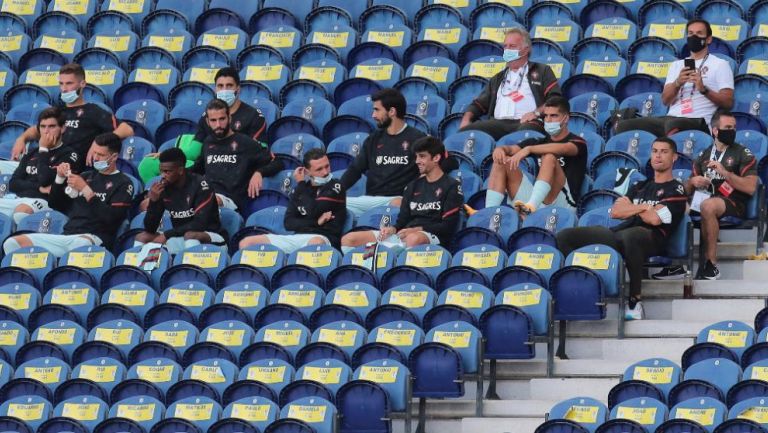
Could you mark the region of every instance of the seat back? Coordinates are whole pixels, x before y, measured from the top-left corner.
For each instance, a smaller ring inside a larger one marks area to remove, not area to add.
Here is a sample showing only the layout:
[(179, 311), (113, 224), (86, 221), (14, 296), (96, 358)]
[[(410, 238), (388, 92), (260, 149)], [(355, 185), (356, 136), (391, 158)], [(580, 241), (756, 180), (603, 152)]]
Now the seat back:
[(699, 332), (696, 343), (709, 342), (719, 343), (735, 352), (739, 359), (746, 348), (752, 345), (755, 341), (755, 332), (753, 328), (745, 323), (736, 321), (722, 321), (706, 327)]
[(282, 321), (269, 324), (259, 329), (255, 337), (255, 342), (265, 342), (274, 343), (282, 347), (295, 356), (299, 349), (307, 344), (311, 335), (308, 329), (300, 323), (293, 321)]
[(608, 412), (607, 408), (600, 402), (592, 398), (586, 397), (576, 397), (561, 402), (553, 406), (549, 413), (550, 419), (563, 419), (576, 422), (591, 431), (607, 420)]
[(412, 323), (404, 321), (398, 321), (385, 324), (372, 329), (368, 335), (367, 342), (370, 343), (374, 342), (390, 344), (400, 350), (404, 355), (408, 356), (414, 348), (421, 344), (424, 339), (424, 333), (420, 327)]
[(319, 397), (306, 397), (292, 401), (281, 409), (281, 419), (290, 418), (303, 421), (313, 428), (318, 433), (332, 433), (335, 427), (336, 409), (334, 405), (329, 401)]
[(521, 283), (505, 288), (496, 295), (495, 302), (496, 305), (510, 305), (518, 308), (527, 314), (531, 319), (536, 336), (548, 335), (551, 319), (551, 296), (549, 292), (539, 285), (526, 283)]
[(621, 262), (621, 256), (613, 249), (604, 245), (595, 244), (577, 249), (566, 257), (565, 266), (581, 266), (590, 269), (599, 275), (604, 285), (606, 296), (613, 297), (619, 296), (619, 283), (620, 279), (619, 272), (619, 266)]
[(626, 419), (637, 422), (649, 431), (655, 431), (656, 427), (666, 420), (668, 412), (667, 406), (663, 403), (653, 398), (639, 397), (627, 400), (615, 406), (611, 409), (610, 416), (611, 419)]
[(727, 413), (727, 409), (723, 403), (710, 397), (702, 397), (700, 398), (693, 398), (679, 403), (670, 409), (669, 416), (670, 419), (679, 418), (691, 420), (699, 423), (709, 431), (711, 431), (715, 428), (724, 420)]

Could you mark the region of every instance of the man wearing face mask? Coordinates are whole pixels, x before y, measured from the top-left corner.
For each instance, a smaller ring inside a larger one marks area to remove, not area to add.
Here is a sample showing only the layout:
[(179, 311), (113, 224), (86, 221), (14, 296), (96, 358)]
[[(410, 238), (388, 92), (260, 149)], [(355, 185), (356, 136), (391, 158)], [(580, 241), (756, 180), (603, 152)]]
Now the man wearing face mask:
[[(543, 106), (543, 111), (547, 136), (543, 138), (525, 140), (516, 145), (495, 147), (492, 155), (493, 163), (489, 177), (486, 198), (486, 207), (501, 206), (506, 192), (509, 201), (523, 218), (543, 206), (575, 207), (587, 169), (587, 148), (584, 139), (570, 132), (568, 128), (570, 105), (565, 98), (557, 96), (547, 99)], [(535, 183), (532, 183), (524, 173), (525, 169), (520, 166), (522, 161), (529, 156), (536, 158), (539, 168)]]
[[(60, 99), (64, 105), (61, 109), (65, 120), (65, 126), (62, 136), (62, 143), (76, 151), (79, 157), (90, 164), (93, 155), (89, 150), (94, 139), (98, 135), (113, 131), (121, 140), (133, 135), (133, 130), (127, 123), (118, 124), (116, 119), (112, 114), (95, 104), (86, 102), (83, 96), (83, 90), (86, 85), (84, 69), (78, 64), (70, 63), (61, 67), (59, 74)], [(12, 159), (19, 160), (26, 149), (26, 143), (39, 140), (40, 134), (36, 125), (26, 130), (15, 142), (12, 151)]]
[(284, 222), (285, 229), (296, 233), (291, 235), (279, 235), (273, 234), (250, 236), (242, 240), (239, 245), (241, 249), (252, 245), (267, 244), (275, 245), (287, 254), (291, 253), (307, 245), (331, 245), (338, 249), (346, 215), (346, 191), (340, 180), (333, 178), (328, 157), (322, 149), (315, 148), (305, 152), (303, 159), (303, 167), (297, 171), (298, 184), (291, 195)]
[[(730, 109), (733, 105), (733, 96), (734, 82), (733, 73), (728, 62), (709, 52), (708, 47), (712, 40), (712, 28), (707, 21), (697, 19), (687, 22), (687, 45), (690, 52), (690, 58), (675, 61), (670, 65), (662, 95), (662, 102), (669, 107), (667, 116), (630, 119), (619, 121), (616, 127), (616, 133), (638, 129), (647, 131), (659, 136), (668, 136), (683, 130), (698, 130), (709, 132), (708, 124), (717, 109)], [(692, 62), (695, 68), (690, 68)]]
[[(543, 126), (540, 118), (543, 103), (547, 98), (561, 95), (561, 91), (555, 74), (548, 65), (529, 61), (531, 46), (530, 36), (524, 29), (512, 28), (505, 33), (503, 59), (508, 64), (506, 68), (491, 78), (481, 93), (468, 107), (460, 124), (461, 130), (479, 130), (487, 133), (497, 140), (507, 134), (520, 130), (535, 130), (543, 133)], [(487, 114), (489, 119), (472, 122)]]
[(109, 249), (122, 222), (126, 217), (132, 201), (133, 185), (129, 177), (116, 169), (116, 162), (122, 147), (121, 139), (115, 133), (105, 133), (96, 137), (92, 147), (94, 160), (93, 165), (94, 169), (79, 175), (73, 173), (68, 163), (62, 163), (57, 166), (55, 180), (51, 188), (49, 199), (51, 207), (64, 211), (69, 218), (64, 227), (63, 234), (33, 233), (14, 236), (7, 239), (3, 244), (4, 252), (8, 254), (22, 247), (37, 246), (42, 247), (59, 257), (78, 247), (93, 245), (103, 245)]
[(193, 167), (193, 171), (204, 176), (216, 193), (218, 205), (231, 209), (242, 209), (247, 203), (248, 199), (257, 197), (263, 185), (263, 177), (273, 176), (283, 169), (283, 163), (276, 159), (264, 143), (258, 142), (243, 134), (234, 132), (231, 128), (231, 118), (228, 105), (222, 100), (214, 99), (207, 105), (205, 118), (213, 134), (207, 138), (203, 145), (201, 154)]
[[(240, 79), (237, 71), (231, 67), (225, 67), (218, 70), (215, 76), (216, 98), (225, 101), (229, 107), (231, 118), (231, 128), (234, 132), (241, 133), (255, 140), (263, 139), (262, 135), (267, 130), (266, 120), (263, 116), (260, 111), (244, 102), (240, 98)], [(207, 122), (205, 113), (200, 120), (198, 125), (198, 129), (195, 135), (195, 140), (202, 143), (214, 133)]]

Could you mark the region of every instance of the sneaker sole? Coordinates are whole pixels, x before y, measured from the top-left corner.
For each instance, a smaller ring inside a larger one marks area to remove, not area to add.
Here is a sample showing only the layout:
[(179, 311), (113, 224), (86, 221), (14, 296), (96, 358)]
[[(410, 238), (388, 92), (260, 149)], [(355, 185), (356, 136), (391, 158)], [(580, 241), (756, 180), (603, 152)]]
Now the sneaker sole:
[(651, 276), (653, 280), (682, 280), (685, 278), (685, 274), (681, 274), (677, 275), (659, 276), (653, 275)]

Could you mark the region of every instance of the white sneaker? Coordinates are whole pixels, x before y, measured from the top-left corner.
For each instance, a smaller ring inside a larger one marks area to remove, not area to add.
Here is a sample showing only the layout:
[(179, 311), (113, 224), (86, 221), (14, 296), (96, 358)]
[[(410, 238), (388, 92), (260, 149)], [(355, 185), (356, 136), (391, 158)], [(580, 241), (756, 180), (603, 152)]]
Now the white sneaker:
[(641, 301), (637, 301), (634, 308), (630, 308), (628, 304), (625, 308), (625, 320), (644, 320), (644, 311), (643, 306)]

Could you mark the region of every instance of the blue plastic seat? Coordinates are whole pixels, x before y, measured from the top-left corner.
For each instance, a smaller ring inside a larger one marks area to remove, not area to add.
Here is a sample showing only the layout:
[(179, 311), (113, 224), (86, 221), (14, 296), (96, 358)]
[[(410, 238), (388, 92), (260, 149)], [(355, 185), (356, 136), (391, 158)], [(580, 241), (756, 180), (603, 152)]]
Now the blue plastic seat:
[(611, 112), (617, 109), (619, 104), (613, 97), (607, 94), (595, 92), (590, 94), (586, 93), (578, 96), (570, 100), (571, 108), (574, 111), (587, 114), (594, 118), (600, 125), (604, 124), (609, 117)]
[(35, 429), (50, 417), (53, 411), (53, 406), (49, 401), (39, 396), (30, 395), (28, 396), (21, 396), (7, 399), (0, 407), (0, 414), (4, 417), (13, 417), (18, 419), (32, 429)]
[(86, 341), (87, 334), (84, 328), (75, 322), (68, 320), (61, 320), (59, 321), (47, 323), (34, 330), (29, 341), (45, 341), (55, 344), (65, 352), (70, 357), (78, 347)]
[(116, 385), (125, 379), (127, 371), (126, 367), (118, 361), (109, 357), (102, 357), (87, 360), (76, 365), (71, 374), (72, 379), (78, 378), (91, 380), (95, 382), (109, 394)]
[(576, 397), (561, 402), (552, 407), (549, 413), (549, 419), (563, 419), (576, 422), (587, 429), (588, 431), (592, 432), (601, 424), (608, 419), (608, 409), (600, 402), (592, 398), (586, 397)]
[(70, 30), (63, 28), (57, 31), (48, 30), (38, 36), (33, 44), (33, 48), (38, 49), (36, 48), (50, 49), (64, 56), (65, 59), (72, 60), (75, 54), (79, 52), (84, 47), (85, 41), (83, 35), (74, 30)]
[(106, 418), (109, 410), (108, 404), (99, 398), (91, 396), (83, 396), (79, 397), (73, 397), (59, 403), (54, 408), (52, 417), (65, 417), (80, 422), (88, 431), (92, 431), (93, 428)]
[(41, 301), (41, 296), (39, 291), (34, 287), (25, 283), (12, 283), (0, 286), (0, 304), (9, 308), (16, 312), (22, 320), (20, 324), (23, 325), (27, 323), (30, 313), (40, 305)]
[[(449, 85), (459, 76), (460, 72), (458, 65), (448, 57), (434, 56), (430, 56), (428, 52), (421, 56), (415, 56), (413, 62), (407, 67), (405, 77), (420, 77), (428, 80), (435, 85), (441, 96), (447, 96)], [(418, 47), (419, 45), (415, 44), (410, 47)]]
[(275, 290), (270, 298), (270, 304), (282, 304), (294, 307), (307, 318), (318, 308), (322, 305), (324, 298), (324, 294), (320, 288), (314, 284), (310, 283), (294, 282), (280, 287)]
[(713, 144), (713, 138), (708, 134), (701, 131), (680, 131), (669, 137), (676, 142), (679, 153), (688, 156), (692, 159), (697, 158), (699, 154)]
[[(333, 404), (329, 401), (319, 397), (305, 397), (293, 401), (282, 408), (280, 416), (282, 420), (289, 419), (303, 421), (310, 429), (314, 429), (315, 433), (332, 433), (336, 414), (336, 409)], [(272, 430), (270, 426), (267, 430), (275, 433), (291, 431), (297, 432), (314, 431), (312, 430), (298, 430), (294, 428), (290, 430), (285, 429), (281, 430)]]
[(311, 335), (308, 329), (298, 322), (292, 321), (282, 321), (269, 324), (259, 329), (255, 337), (255, 343), (264, 342), (274, 343), (284, 348), (293, 356), (308, 342)]
[(30, 337), (27, 327), (23, 325), (12, 321), (5, 320), (0, 322), (0, 327), (3, 327), (0, 331), (0, 349), (4, 350), (12, 360), (15, 360), (18, 349), (29, 341)]
[(465, 131), (457, 133), (445, 138), (444, 142), (446, 149), (449, 153), (459, 159), (460, 165), (465, 164), (469, 165), (465, 168), (478, 173), (484, 159), (491, 153), (496, 144), (491, 136), (481, 131)]
[(200, 341), (205, 341), (219, 343), (233, 353), (236, 359), (239, 358), (241, 352), (252, 343), (254, 336), (254, 332), (251, 326), (238, 320), (229, 320), (210, 325), (203, 330), (200, 335)]
[(666, 420), (668, 409), (665, 404), (653, 398), (637, 397), (623, 402), (613, 407), (610, 412), (610, 419), (627, 419), (638, 423), (649, 431), (654, 431), (662, 422)]
[[(220, 396), (228, 386), (235, 382), (238, 372), (237, 366), (224, 358), (213, 358), (198, 360), (189, 365), (184, 371), (183, 380), (194, 380), (201, 381), (211, 386)], [(201, 356), (206, 357), (206, 355)]]
[(421, 245), (404, 250), (398, 255), (397, 266), (412, 266), (426, 272), (433, 280), (440, 273), (448, 267), (452, 257), (450, 253), (445, 248), (435, 245)]
[(584, 34), (585, 39), (595, 37), (604, 38), (613, 42), (621, 49), (622, 53), (626, 54), (631, 44), (637, 39), (638, 29), (636, 23), (630, 19), (615, 16), (608, 18), (604, 18), (588, 25)]
[(161, 420), (164, 415), (166, 408), (162, 402), (150, 396), (133, 396), (113, 403), (109, 411), (108, 417), (113, 418), (117, 417), (126, 418), (135, 422), (142, 428), (146, 430), (150, 429)]
[(128, 380), (133, 379), (141, 379), (150, 382), (158, 388), (164, 394), (174, 384), (178, 382), (181, 378), (183, 371), (179, 364), (167, 358), (149, 358), (149, 359), (137, 361), (129, 369), (126, 377)]
[(465, 112), (467, 108), (478, 94), (483, 90), (487, 82), (484, 78), (474, 76), (462, 77), (453, 82), (449, 87), (448, 96), (448, 100), (451, 106), (450, 113), (461, 113)]
[[(195, 423), (191, 424), (204, 431), (205, 431), (221, 418), (222, 409), (218, 402), (208, 397), (186, 397), (169, 405), (165, 415), (166, 419), (173, 419), (178, 418)], [(175, 429), (171, 431), (181, 431)], [(160, 425), (156, 423), (156, 427)]]
[(125, 320), (113, 320), (100, 324), (92, 329), (88, 335), (88, 341), (105, 341), (112, 344), (122, 352), (125, 357), (131, 350), (142, 341), (143, 331), (139, 325)]
[(684, 418), (691, 419), (691, 416), (683, 416), (687, 413), (697, 413), (706, 414), (706, 417), (698, 417), (694, 415), (692, 420), (701, 424), (707, 431), (712, 432), (725, 418), (727, 414), (727, 409), (724, 404), (710, 397), (701, 397), (703, 398), (690, 399), (679, 403), (670, 409), (669, 415), (670, 419), (679, 418)]
[(700, 331), (696, 343), (709, 342), (713, 342), (722, 344), (730, 349), (740, 358), (746, 348), (752, 345), (755, 341), (755, 332), (752, 327), (742, 322), (732, 321), (722, 321), (706, 327)]
[(369, 332), (367, 339), (367, 343), (386, 343), (394, 347), (407, 357), (413, 349), (422, 343), (424, 339), (424, 333), (420, 327), (410, 322), (402, 321), (397, 321), (384, 324), (376, 327)]
[(27, 361), (17, 366), (14, 375), (14, 379), (24, 378), (29, 379), (35, 379), (47, 387), (52, 393), (58, 385), (64, 382), (68, 379), (71, 372), (70, 366), (63, 360), (52, 357), (42, 357)]

